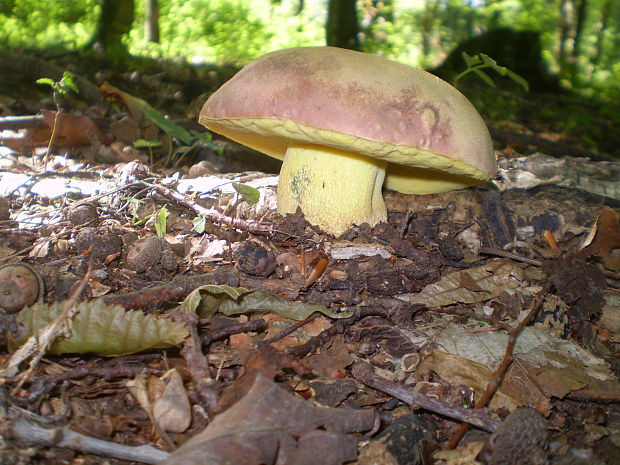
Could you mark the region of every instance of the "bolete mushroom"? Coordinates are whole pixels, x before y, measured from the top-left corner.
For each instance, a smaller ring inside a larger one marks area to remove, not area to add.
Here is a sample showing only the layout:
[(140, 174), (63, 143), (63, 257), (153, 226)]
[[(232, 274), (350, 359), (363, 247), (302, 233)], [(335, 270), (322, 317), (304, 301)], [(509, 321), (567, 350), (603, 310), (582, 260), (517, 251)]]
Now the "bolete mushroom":
[(250, 63), (214, 93), (203, 106), (199, 119), (204, 126), (233, 140), (283, 161), (278, 187), (278, 210), (281, 214), (292, 213), (299, 207), (309, 222), (332, 234), (341, 234), (353, 224), (368, 223), (372, 226), (387, 219), (386, 207), (382, 197), (382, 185), (399, 192), (421, 194), (443, 192), (485, 182), (493, 176), (497, 168), (489, 132), (477, 110), (459, 91), (434, 75), (390, 60), (359, 52), (331, 47), (301, 47), (272, 52)]

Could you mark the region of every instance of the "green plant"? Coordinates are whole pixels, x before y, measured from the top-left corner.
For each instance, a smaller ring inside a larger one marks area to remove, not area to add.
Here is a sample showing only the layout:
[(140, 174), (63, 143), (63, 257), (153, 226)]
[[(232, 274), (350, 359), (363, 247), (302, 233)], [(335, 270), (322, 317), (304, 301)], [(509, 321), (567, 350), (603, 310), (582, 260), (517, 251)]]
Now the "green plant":
[(161, 147), (162, 143), (158, 140), (151, 140), (137, 139), (133, 144), (134, 148), (141, 150), (147, 149), (149, 152), (149, 162), (152, 166), (153, 162), (153, 149)]
[(527, 91), (529, 90), (529, 85), (527, 81), (517, 74), (505, 67), (499, 66), (494, 59), (485, 54), (481, 53), (471, 56), (465, 52), (461, 53), (466, 65), (466, 69), (455, 77), (453, 84), (456, 86), (459, 81), (468, 74), (473, 73), (483, 80), (486, 84), (492, 87), (497, 87), (492, 79), (483, 69), (490, 69), (501, 75), (509, 78), (521, 86)]
[(156, 233), (158, 237), (164, 237), (166, 232), (167, 226), (167, 219), (170, 213), (164, 205), (155, 215), (155, 225)]
[[(213, 143), (211, 134), (207, 132), (201, 132), (190, 130), (189, 131), (170, 120), (150, 106), (145, 109), (144, 114), (147, 119), (156, 125), (170, 137), (178, 140), (182, 145), (178, 147), (173, 151), (171, 145), (169, 150), (168, 157), (165, 163), (165, 167), (174, 167), (178, 166), (186, 155), (199, 145), (205, 145), (221, 156), (224, 150), (222, 146)], [(135, 148), (147, 148), (146, 144)], [(155, 146), (150, 145), (149, 150)], [(143, 141), (147, 144), (151, 141)]]
[(55, 103), (57, 110), (54, 120), (54, 122), (45, 157), (45, 166), (51, 155), (51, 152), (56, 134), (59, 116), (62, 112), (66, 97), (72, 92), (79, 93), (79, 89), (73, 79), (73, 75), (69, 71), (65, 71), (62, 78), (57, 82), (50, 78), (41, 78), (36, 81), (37, 84), (48, 85), (52, 88), (54, 105)]

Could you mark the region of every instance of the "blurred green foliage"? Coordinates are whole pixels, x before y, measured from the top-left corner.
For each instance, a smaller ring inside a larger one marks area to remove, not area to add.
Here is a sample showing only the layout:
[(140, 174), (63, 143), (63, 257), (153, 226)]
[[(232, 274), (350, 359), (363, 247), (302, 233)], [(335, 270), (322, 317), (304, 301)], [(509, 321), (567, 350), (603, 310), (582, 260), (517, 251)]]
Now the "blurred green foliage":
[[(561, 30), (560, 0), (357, 0), (363, 50), (411, 64), (427, 67), (436, 67), (459, 42), (493, 28), (504, 27), (541, 32), (543, 56), (552, 73), (561, 71), (566, 84), (582, 89), (589, 95), (620, 97), (620, 4), (613, 0), (588, 0), (580, 48), (570, 63), (570, 69), (560, 69), (559, 55)], [(192, 0), (181, 1), (159, 0), (161, 41), (157, 43), (147, 42), (144, 30), (144, 2), (137, 1), (134, 26), (125, 41), (132, 54), (160, 58), (180, 57), (189, 61), (241, 65), (260, 55), (276, 49), (294, 46), (324, 44), (327, 0), (304, 1), (295, 0)], [(95, 30), (102, 0), (0, 0), (0, 46), (7, 48), (51, 49), (56, 48), (75, 50), (87, 45)], [(580, 0), (570, 0), (574, 15)], [(498, 63), (502, 65), (501, 57), (493, 56)], [(599, 32), (604, 26), (605, 32), (601, 39)], [(574, 16), (571, 27), (575, 28)]]

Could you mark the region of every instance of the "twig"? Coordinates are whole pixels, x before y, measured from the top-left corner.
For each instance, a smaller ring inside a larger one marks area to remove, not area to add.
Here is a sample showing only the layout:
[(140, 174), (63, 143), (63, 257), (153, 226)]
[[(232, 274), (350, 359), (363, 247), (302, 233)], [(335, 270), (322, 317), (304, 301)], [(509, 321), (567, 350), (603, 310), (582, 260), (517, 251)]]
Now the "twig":
[(21, 416), (16, 420), (5, 423), (0, 429), (2, 436), (29, 443), (42, 446), (67, 448), (81, 452), (130, 461), (152, 464), (156, 464), (169, 457), (168, 453), (147, 445), (132, 447), (101, 440), (75, 432), (66, 427), (60, 427), (48, 429), (34, 424)]
[(290, 327), (282, 331), (275, 336), (269, 339), (263, 341), (259, 344), (259, 348), (260, 348), (266, 345), (274, 343), (279, 341), (285, 337), (293, 333), (297, 330), (313, 321), (322, 314), (318, 312), (315, 312), (302, 321), (298, 322)]
[(499, 320), (491, 315), (479, 314), (466, 310), (462, 308), (455, 308), (447, 307), (449, 308), (435, 307), (427, 307), (430, 311), (438, 313), (453, 315), (463, 316), (472, 319), (484, 321), (490, 324), (496, 328), (510, 331), (513, 329), (510, 325)]
[(153, 189), (163, 196), (174, 200), (184, 207), (204, 216), (213, 222), (226, 225), (241, 230), (259, 234), (264, 234), (269, 236), (273, 235), (274, 231), (272, 226), (266, 225), (256, 221), (246, 220), (235, 218), (222, 214), (211, 208), (206, 208), (187, 198), (187, 197), (164, 186), (142, 182), (142, 184)]
[(291, 348), (287, 352), (288, 357), (301, 358), (323, 346), (333, 337), (344, 332), (347, 327), (368, 316), (380, 316), (387, 319), (390, 317), (390, 312), (384, 309), (373, 307), (356, 308), (354, 315), (346, 319), (337, 320), (333, 325), (305, 343), (299, 346)]
[(171, 314), (175, 320), (184, 323), (189, 331), (189, 334), (180, 353), (184, 358), (186, 362), (197, 392), (204, 403), (207, 410), (211, 415), (214, 412), (217, 405), (219, 390), (220, 387), (219, 382), (212, 378), (210, 371), (207, 357), (202, 353), (200, 340), (197, 329), (198, 318), (196, 314), (177, 312)]
[(484, 410), (480, 408), (476, 409), (448, 405), (439, 400), (415, 391), (414, 389), (405, 387), (377, 375), (373, 371), (372, 366), (366, 363), (357, 363), (353, 366), (352, 373), (354, 378), (371, 387), (391, 395), (410, 405), (416, 405), (425, 409), (453, 419), (467, 422), (487, 431), (494, 432), (500, 424), (487, 415)]
[(509, 252), (500, 249), (482, 248), (479, 250), (479, 254), (492, 255), (509, 258), (518, 261), (530, 264), (539, 267), (543, 264), (538, 260), (528, 258)]
[(21, 362), (32, 356), (29, 367), (13, 390), (13, 394), (19, 391), (24, 383), (31, 377), (39, 362), (47, 352), (48, 349), (58, 337), (64, 333), (70, 333), (70, 326), (72, 319), (77, 312), (77, 301), (81, 295), (87, 283), (90, 276), (91, 269), (90, 264), (84, 277), (72, 295), (66, 302), (62, 311), (54, 321), (43, 328), (35, 335), (29, 338), (13, 355), (9, 361), (8, 366), (4, 371), (4, 374), (11, 375), (18, 367)]
[[(476, 403), (475, 408), (479, 409), (484, 408), (491, 399), (499, 387), (505, 374), (512, 362), (512, 356), (517, 337), (522, 331), (536, 315), (543, 301), (544, 297), (551, 287), (551, 281), (547, 280), (537, 297), (532, 303), (525, 318), (520, 322), (518, 326), (508, 332), (509, 338), (504, 357), (502, 361), (494, 373), (492, 379), (488, 384), (485, 392), (481, 398)], [(452, 438), (444, 449), (454, 449), (458, 444), (463, 436), (467, 431), (469, 427), (467, 423), (463, 423), (457, 430)]]
[(44, 119), (42, 115), (28, 115), (26, 116), (14, 116), (0, 117), (0, 131), (5, 130), (15, 130), (33, 128), (43, 128), (47, 127)]
[(207, 331), (207, 334), (202, 337), (203, 344), (208, 344), (216, 340), (228, 337), (232, 335), (248, 332), (259, 332), (264, 331), (267, 327), (267, 322), (263, 319), (255, 319), (246, 322), (228, 325), (222, 328)]

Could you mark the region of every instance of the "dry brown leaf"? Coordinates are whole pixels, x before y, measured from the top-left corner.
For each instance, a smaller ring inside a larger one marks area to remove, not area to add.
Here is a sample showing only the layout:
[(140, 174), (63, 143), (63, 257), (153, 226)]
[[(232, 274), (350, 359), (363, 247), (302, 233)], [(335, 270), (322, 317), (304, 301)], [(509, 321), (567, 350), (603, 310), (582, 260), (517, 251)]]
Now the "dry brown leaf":
[(172, 369), (163, 376), (168, 380), (162, 396), (153, 403), (153, 417), (159, 426), (165, 431), (177, 433), (181, 433), (187, 430), (191, 423), (191, 406), (180, 374), (176, 369)]
[[(487, 385), (492, 378), (492, 371), (480, 364), (468, 359), (436, 350), (431, 353), (421, 364), (417, 371), (422, 372), (431, 370), (438, 374), (442, 379), (456, 385), (464, 385), (469, 386), (475, 390), (477, 400), (481, 397), (486, 389)], [(520, 406), (527, 405), (528, 397), (528, 392), (522, 392), (520, 396), (509, 396), (501, 386), (491, 401), (490, 405), (492, 409), (505, 408), (511, 411)]]
[(243, 374), (232, 383), (226, 387), (221, 396), (218, 403), (218, 411), (224, 411), (244, 396), (245, 396), (255, 382), (255, 378), (259, 373), (269, 379), (273, 379), (284, 368), (291, 368), (301, 375), (308, 371), (301, 361), (292, 358), (270, 346), (265, 346), (257, 350), (251, 351), (245, 351), (244, 370)]
[(207, 428), (171, 454), (161, 465), (221, 465), (235, 463), (247, 465), (316, 465), (338, 465), (357, 458), (357, 439), (349, 433), (368, 431), (374, 426), (375, 414), (370, 410), (335, 409), (327, 407), (321, 408), (292, 395), (262, 375), (258, 375), (254, 384), (246, 396), (232, 407), (215, 418)]
[(481, 465), (481, 463), (475, 460), (477, 456), (484, 446), (484, 442), (480, 441), (472, 441), (452, 450), (441, 450), (433, 454), (433, 458), (437, 460), (436, 465)]
[(498, 296), (507, 289), (514, 289), (522, 286), (523, 278), (523, 271), (516, 263), (506, 260), (497, 260), (481, 266), (451, 273), (443, 277), (438, 281), (425, 287), (422, 291), (409, 299), (411, 303), (422, 304), (431, 307), (438, 307), (460, 303), (469, 303), (482, 302)]
[(322, 347), (319, 353), (313, 355), (308, 358), (308, 363), (315, 373), (327, 377), (334, 377), (334, 374), (344, 369), (355, 361), (354, 357), (347, 348), (342, 335), (338, 335), (327, 345)]
[(601, 257), (606, 268), (613, 270), (620, 270), (620, 255), (613, 253), (614, 249), (620, 248), (620, 214), (611, 208), (604, 206), (600, 213), (593, 231), (595, 231), (594, 240), (586, 247), (580, 251), (579, 257), (584, 259), (592, 255)]
[(41, 130), (42, 143), (48, 144), (52, 129), (56, 126), (54, 145), (61, 147), (76, 147), (90, 145), (95, 142), (100, 142), (106, 144), (111, 142), (88, 116), (65, 113), (60, 113), (56, 119), (57, 112), (48, 110), (40, 110), (45, 122), (50, 129), (44, 134), (45, 130)]

